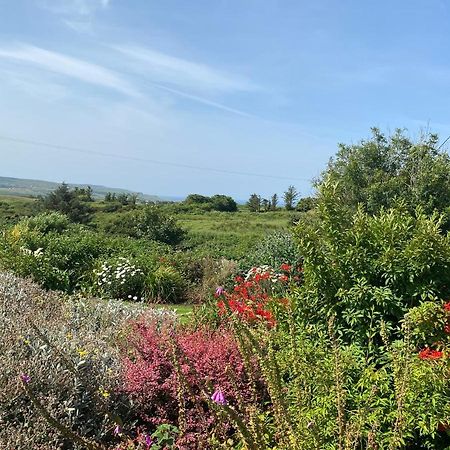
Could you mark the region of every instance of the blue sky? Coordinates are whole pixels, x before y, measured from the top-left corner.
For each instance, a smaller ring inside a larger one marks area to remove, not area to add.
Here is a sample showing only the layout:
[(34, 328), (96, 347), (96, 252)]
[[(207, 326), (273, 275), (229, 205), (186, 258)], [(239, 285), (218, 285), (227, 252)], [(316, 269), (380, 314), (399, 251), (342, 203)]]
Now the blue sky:
[[(368, 136), (371, 125), (387, 130), (405, 126), (414, 137), (427, 126), (445, 138), (450, 134), (450, 32), (450, 4), (443, 0), (358, 1), (354, 0), (295, 1), (255, 0), (0, 0), (0, 175), (106, 185), (161, 195), (173, 195), (226, 193), (245, 200), (252, 191), (268, 197), (294, 183), (304, 196), (311, 192), (310, 180), (318, 175), (341, 142), (351, 143)], [(1, 136), (87, 150), (80, 152), (1, 140)], [(248, 174), (272, 174), (274, 178), (253, 176)]]

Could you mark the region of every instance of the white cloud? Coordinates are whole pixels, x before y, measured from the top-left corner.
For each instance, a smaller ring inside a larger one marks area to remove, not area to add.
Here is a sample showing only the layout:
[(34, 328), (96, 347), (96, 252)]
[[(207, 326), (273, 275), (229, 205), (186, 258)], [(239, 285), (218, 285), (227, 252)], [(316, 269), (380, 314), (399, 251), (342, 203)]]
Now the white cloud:
[(75, 58), (33, 46), (27, 45), (22, 45), (12, 48), (0, 48), (0, 58), (18, 61), (30, 64), (54, 73), (77, 79), (83, 82), (111, 89), (124, 94), (135, 97), (140, 96), (138, 92), (126, 81), (114, 72), (101, 66), (94, 64)]
[(150, 49), (137, 46), (114, 46), (115, 49), (136, 63), (130, 66), (133, 70), (143, 73), (155, 81), (169, 83), (181, 87), (194, 89), (198, 91), (237, 92), (253, 91), (259, 89), (252, 82), (242, 77), (223, 73), (207, 65), (176, 57)]

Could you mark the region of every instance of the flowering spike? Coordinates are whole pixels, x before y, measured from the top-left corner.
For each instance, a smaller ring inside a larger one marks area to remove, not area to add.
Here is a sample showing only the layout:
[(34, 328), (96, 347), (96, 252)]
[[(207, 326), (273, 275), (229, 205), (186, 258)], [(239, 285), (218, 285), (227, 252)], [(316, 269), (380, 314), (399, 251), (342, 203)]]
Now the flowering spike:
[(220, 405), (226, 405), (227, 403), (227, 402), (223, 393), (221, 390), (222, 389), (219, 389), (215, 391), (211, 397), (211, 400), (216, 403)]

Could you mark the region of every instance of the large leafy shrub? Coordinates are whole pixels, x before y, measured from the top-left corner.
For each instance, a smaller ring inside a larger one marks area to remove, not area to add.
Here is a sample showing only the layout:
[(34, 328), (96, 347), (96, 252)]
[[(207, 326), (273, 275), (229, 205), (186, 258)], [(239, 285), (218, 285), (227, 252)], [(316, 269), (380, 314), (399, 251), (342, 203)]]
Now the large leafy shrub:
[(145, 293), (147, 298), (152, 301), (167, 303), (180, 303), (187, 298), (186, 289), (187, 285), (181, 274), (175, 269), (169, 266), (161, 266), (153, 272), (150, 272), (147, 276), (145, 283)]
[(156, 241), (172, 245), (180, 243), (185, 234), (184, 230), (179, 226), (174, 218), (166, 213), (159, 206), (149, 205), (142, 208), (121, 214), (115, 219), (107, 225), (106, 230), (111, 233), (138, 238), (142, 238)]
[(331, 160), (318, 183), (319, 186), (329, 180), (340, 183), (342, 194), (339, 200), (341, 204), (355, 209), (360, 203), (369, 213), (378, 213), (382, 207), (387, 208), (393, 207), (396, 201), (402, 199), (411, 211), (417, 207), (421, 206), (430, 215), (435, 209), (442, 213), (450, 204), (450, 158), (447, 152), (440, 149), (437, 135), (429, 133), (422, 135), (417, 141), (413, 141), (401, 129), (388, 137), (378, 129), (373, 127), (371, 138), (352, 145), (341, 144), (335, 158)]
[(318, 206), (319, 220), (312, 223), (299, 221), (296, 230), (300, 251), (304, 259), (304, 285), (296, 294), (298, 310), (301, 316), (310, 323), (325, 323), (331, 315), (336, 315), (338, 328), (349, 341), (371, 344), (383, 320), (390, 327), (395, 327), (410, 308), (425, 300), (434, 300), (446, 297), (450, 292), (450, 239), (440, 230), (441, 218), (435, 214), (429, 217), (419, 209), (412, 213), (401, 204), (392, 209), (384, 210), (373, 216), (359, 208), (354, 214), (350, 214), (340, 205), (341, 193), (339, 186), (329, 182), (324, 185), (321, 192), (322, 199)]

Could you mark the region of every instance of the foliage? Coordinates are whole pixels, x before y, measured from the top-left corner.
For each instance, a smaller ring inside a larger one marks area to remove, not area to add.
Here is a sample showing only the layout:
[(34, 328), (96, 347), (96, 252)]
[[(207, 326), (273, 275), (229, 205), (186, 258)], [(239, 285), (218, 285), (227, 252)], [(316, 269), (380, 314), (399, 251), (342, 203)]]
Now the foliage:
[(161, 266), (153, 272), (150, 272), (147, 276), (145, 283), (145, 294), (148, 299), (152, 301), (167, 303), (180, 303), (187, 298), (186, 287), (186, 282), (178, 271), (172, 267), (168, 266)]
[(124, 257), (120, 257), (104, 261), (98, 269), (94, 269), (94, 274), (96, 278), (95, 282), (101, 295), (110, 298), (130, 300), (136, 301), (139, 300), (144, 300), (143, 296), (144, 292), (145, 279), (145, 275), (143, 270), (135, 265), (128, 259)]
[(141, 424), (149, 433), (160, 423), (174, 424), (181, 430), (176, 445), (186, 449), (208, 448), (208, 439), (215, 436), (223, 441), (232, 434), (232, 428), (226, 423), (221, 425), (217, 418), (215, 410), (211, 407), (210, 398), (214, 391), (219, 388), (227, 393), (227, 402), (233, 406), (248, 405), (256, 393), (249, 389), (249, 381), (245, 373), (244, 362), (239, 352), (238, 347), (229, 332), (223, 329), (213, 331), (203, 328), (195, 331), (183, 330), (175, 331), (165, 328), (160, 329), (140, 323), (135, 323), (130, 339), (134, 349), (124, 360), (125, 391), (133, 400), (141, 412)]
[(261, 208), (261, 197), (255, 193), (251, 195), (247, 203), (247, 205), (248, 209), (252, 212), (259, 212)]
[[(410, 343), (408, 331), (401, 340), (391, 343), (385, 338), (385, 357), (383, 363), (372, 363), (366, 359), (364, 349), (354, 344), (345, 345), (334, 335), (334, 324), (330, 321), (328, 333), (324, 333), (311, 326), (305, 327), (297, 323), (292, 316), (286, 320), (289, 325), (288, 331), (273, 329), (269, 332), (256, 328), (250, 328), (236, 319), (234, 329), (244, 353), (257, 355), (262, 374), (267, 384), (272, 408), (268, 411), (259, 406), (245, 422), (245, 429), (240, 433), (242, 445), (249, 449), (270, 448), (287, 448), (295, 450), (324, 449), (360, 450), (429, 448), (443, 450), (450, 444), (450, 439), (446, 432), (450, 415), (450, 392), (446, 373), (450, 367), (447, 359), (425, 361), (419, 358)], [(223, 418), (239, 424), (229, 411), (224, 411)]]
[(375, 347), (379, 342), (378, 331), (383, 320), (389, 328), (395, 328), (409, 308), (419, 305), (421, 301), (447, 297), (450, 292), (450, 240), (440, 229), (441, 219), (435, 215), (428, 217), (419, 209), (412, 214), (401, 205), (394, 209), (380, 211), (378, 215), (372, 216), (360, 208), (351, 216), (340, 205), (340, 192), (336, 186), (328, 182), (321, 187), (321, 201), (318, 206), (318, 220), (312, 223), (298, 222), (296, 233), (304, 263), (304, 285), (296, 294), (299, 315), (308, 322), (325, 324), (329, 317), (336, 315), (338, 328), (348, 341)]
[(290, 210), (289, 211), (294, 209), (294, 205), (299, 196), (299, 194), (295, 187), (292, 185), (290, 185), (287, 190), (283, 193), (283, 198), (286, 210)]
[(372, 128), (372, 138), (353, 145), (340, 144), (336, 157), (332, 159), (318, 182), (319, 186), (327, 180), (340, 185), (341, 193), (340, 200), (342, 204), (355, 209), (359, 203), (370, 213), (378, 213), (382, 207), (391, 208), (400, 198), (412, 211), (419, 205), (428, 215), (435, 210), (442, 212), (450, 205), (450, 158), (446, 152), (439, 149), (437, 135), (429, 133), (423, 134), (417, 142), (412, 140), (401, 130), (397, 130), (392, 136), (387, 136), (378, 129)]
[(92, 210), (87, 202), (92, 200), (91, 196), (92, 192), (87, 189), (81, 189), (77, 188), (72, 191), (67, 184), (62, 183), (59, 187), (45, 196), (40, 198), (41, 206), (45, 210), (57, 211), (68, 216), (71, 221), (79, 223), (88, 223), (91, 219), (91, 214)]
[(246, 269), (253, 266), (262, 265), (267, 265), (271, 267), (280, 267), (283, 262), (297, 267), (301, 264), (301, 259), (297, 245), (291, 233), (286, 231), (278, 231), (270, 234), (261, 239), (253, 249), (248, 254), (241, 264)]
[(73, 436), (62, 433), (44, 419), (44, 412), (60, 425), (93, 444), (115, 447), (119, 440), (113, 431), (118, 423), (130, 433), (137, 432), (133, 426), (136, 412), (123, 394), (118, 393), (117, 388), (122, 384), (118, 376), (120, 371), (119, 344), (125, 326), (129, 320), (144, 316), (153, 323), (172, 322), (176, 320), (173, 312), (162, 310), (147, 310), (138, 305), (130, 305), (117, 301), (103, 301), (64, 296), (42, 290), (35, 285), (6, 273), (0, 273), (0, 355), (0, 447), (4, 449), (93, 448), (73, 442)]
[(191, 205), (199, 208), (204, 211), (211, 211), (236, 212), (238, 208), (236, 203), (233, 198), (225, 195), (216, 195), (209, 197), (197, 194), (191, 194), (183, 201), (187, 205)]
[(107, 229), (108, 232), (140, 239), (145, 239), (152, 240), (173, 245), (180, 243), (186, 233), (178, 226), (176, 221), (173, 217), (166, 214), (160, 207), (153, 205), (148, 205), (140, 209), (119, 215), (117, 218), (110, 223)]

